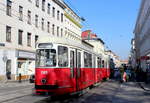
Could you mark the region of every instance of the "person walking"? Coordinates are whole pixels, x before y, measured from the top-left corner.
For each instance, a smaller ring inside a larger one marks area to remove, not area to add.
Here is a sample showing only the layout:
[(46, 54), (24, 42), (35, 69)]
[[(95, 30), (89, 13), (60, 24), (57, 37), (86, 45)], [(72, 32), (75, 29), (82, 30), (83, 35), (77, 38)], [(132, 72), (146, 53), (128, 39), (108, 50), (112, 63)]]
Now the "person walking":
[(124, 69), (122, 65), (120, 68), (120, 81), (122, 84), (123, 80)]
[(123, 82), (127, 82), (127, 74), (124, 70), (123, 77)]
[(10, 71), (6, 71), (6, 78), (5, 83), (9, 82), (7, 81), (11, 79), (11, 72)]

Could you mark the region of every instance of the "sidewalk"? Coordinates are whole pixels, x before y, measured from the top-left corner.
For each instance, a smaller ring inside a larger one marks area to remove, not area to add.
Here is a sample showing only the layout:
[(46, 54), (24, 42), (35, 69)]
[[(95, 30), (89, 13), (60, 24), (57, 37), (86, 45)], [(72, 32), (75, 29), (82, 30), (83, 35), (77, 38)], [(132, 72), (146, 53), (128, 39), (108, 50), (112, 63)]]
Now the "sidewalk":
[(0, 83), (0, 103), (1, 103), (11, 100), (22, 97), (28, 95), (32, 95), (34, 86), (35, 85), (28, 82), (30, 81), (22, 81), (21, 83), (17, 82), (13, 82), (11, 81), (10, 83), (10, 81), (6, 83)]
[(139, 86), (137, 83), (133, 82), (126, 82), (121, 84), (119, 90), (118, 88), (118, 93), (116, 94), (114, 100), (113, 98), (113, 103), (149, 103), (150, 100), (149, 95), (150, 97), (150, 93), (146, 92), (140, 87)]
[(28, 80), (23, 80), (22, 82), (14, 81), (0, 82), (0, 89), (2, 89), (2, 87), (7, 88), (11, 87), (24, 86), (33, 85), (31, 82), (30, 84)]

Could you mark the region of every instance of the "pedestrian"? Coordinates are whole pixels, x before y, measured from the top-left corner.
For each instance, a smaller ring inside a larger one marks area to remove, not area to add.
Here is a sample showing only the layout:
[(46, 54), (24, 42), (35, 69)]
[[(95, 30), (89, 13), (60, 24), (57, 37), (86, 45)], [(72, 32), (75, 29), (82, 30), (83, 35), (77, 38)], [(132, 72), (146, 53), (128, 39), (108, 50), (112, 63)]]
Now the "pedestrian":
[(11, 72), (10, 71), (6, 71), (6, 78), (5, 83), (7, 83), (7, 81), (11, 79)]
[(126, 82), (127, 80), (127, 75), (125, 71), (123, 74), (123, 81)]
[(122, 65), (120, 68), (120, 81), (122, 84), (123, 80), (124, 69)]

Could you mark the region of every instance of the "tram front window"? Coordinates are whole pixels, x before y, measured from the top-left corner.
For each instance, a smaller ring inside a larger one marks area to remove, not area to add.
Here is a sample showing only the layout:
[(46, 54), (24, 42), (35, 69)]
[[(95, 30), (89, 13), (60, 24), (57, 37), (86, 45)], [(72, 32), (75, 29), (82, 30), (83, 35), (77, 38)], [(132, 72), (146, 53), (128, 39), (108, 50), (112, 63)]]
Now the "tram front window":
[(36, 61), (37, 67), (51, 67), (54, 66), (52, 67), (56, 66), (56, 50), (54, 49), (39, 49), (41, 50), (37, 50), (37, 60)]

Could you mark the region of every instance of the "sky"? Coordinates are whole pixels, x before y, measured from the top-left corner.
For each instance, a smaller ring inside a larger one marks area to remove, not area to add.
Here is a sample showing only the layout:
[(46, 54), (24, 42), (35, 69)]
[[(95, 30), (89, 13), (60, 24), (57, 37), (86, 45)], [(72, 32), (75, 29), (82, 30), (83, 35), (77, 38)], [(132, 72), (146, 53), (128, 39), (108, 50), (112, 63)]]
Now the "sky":
[(106, 47), (111, 50), (119, 56), (120, 56), (120, 59), (128, 59), (129, 54), (131, 49), (131, 40), (134, 36), (133, 32), (134, 30), (136, 21), (140, 6), (141, 0), (65, 0), (66, 2), (79, 16), (84, 17), (86, 21), (83, 22), (83, 31), (89, 29), (90, 29), (100, 37), (105, 43)]

